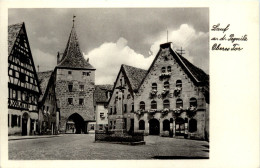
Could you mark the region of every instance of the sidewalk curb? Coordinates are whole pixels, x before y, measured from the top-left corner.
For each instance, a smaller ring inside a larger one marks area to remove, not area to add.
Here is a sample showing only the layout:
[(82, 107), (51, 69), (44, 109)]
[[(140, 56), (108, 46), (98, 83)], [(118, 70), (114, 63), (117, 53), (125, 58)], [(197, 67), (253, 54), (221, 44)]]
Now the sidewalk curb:
[(35, 139), (48, 138), (60, 137), (63, 135), (52, 135), (54, 136), (49, 136), (41, 137), (43, 136), (35, 137), (28, 137), (24, 138), (20, 137), (22, 138), (18, 138), (10, 139), (8, 137), (8, 141), (22, 140), (31, 139)]

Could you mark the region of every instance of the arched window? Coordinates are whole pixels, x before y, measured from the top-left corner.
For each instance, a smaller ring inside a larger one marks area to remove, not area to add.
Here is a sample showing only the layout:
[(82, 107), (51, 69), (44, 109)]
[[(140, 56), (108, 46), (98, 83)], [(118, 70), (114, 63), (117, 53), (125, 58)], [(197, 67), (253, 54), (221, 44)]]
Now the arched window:
[(163, 121), (163, 131), (170, 131), (170, 124), (169, 119), (168, 121), (167, 119)]
[(164, 82), (164, 87), (165, 89), (169, 89), (169, 85), (170, 86), (168, 81)]
[(167, 69), (168, 72), (171, 72), (171, 66), (168, 66)]
[(157, 90), (157, 84), (156, 83), (152, 83), (152, 90)]
[(166, 72), (166, 68), (164, 67), (162, 67), (161, 70), (162, 73), (165, 73)]
[(169, 100), (164, 100), (163, 103), (163, 107), (164, 109), (167, 108), (169, 109), (170, 108), (170, 104)]
[(153, 100), (151, 103), (151, 109), (157, 109), (157, 102)]
[(192, 132), (190, 133), (195, 132), (197, 131), (197, 120), (193, 119), (192, 118), (189, 122), (189, 132)]
[(176, 108), (182, 108), (183, 107), (183, 103), (182, 99), (177, 99), (176, 102)]
[(140, 104), (140, 109), (146, 110), (145, 109), (145, 102), (141, 101)]
[(182, 81), (181, 80), (177, 80), (176, 83), (176, 87), (182, 87)]
[(190, 107), (191, 107), (194, 106), (192, 107), (197, 107), (197, 99), (195, 98), (190, 98)]
[(139, 123), (139, 130), (145, 130), (145, 121), (144, 120), (140, 120)]

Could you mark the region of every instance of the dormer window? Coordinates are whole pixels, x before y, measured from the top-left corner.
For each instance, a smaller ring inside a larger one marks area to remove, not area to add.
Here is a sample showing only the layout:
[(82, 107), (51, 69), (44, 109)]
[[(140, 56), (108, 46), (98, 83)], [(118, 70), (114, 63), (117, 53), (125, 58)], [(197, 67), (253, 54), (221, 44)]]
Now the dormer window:
[(171, 72), (171, 66), (168, 66), (167, 69), (168, 72)]
[(162, 67), (161, 72), (164, 73), (166, 72), (166, 68), (164, 67)]
[(157, 84), (156, 83), (152, 83), (152, 89), (153, 91), (157, 91)]
[(182, 81), (181, 80), (177, 80), (176, 83), (176, 87), (182, 87)]

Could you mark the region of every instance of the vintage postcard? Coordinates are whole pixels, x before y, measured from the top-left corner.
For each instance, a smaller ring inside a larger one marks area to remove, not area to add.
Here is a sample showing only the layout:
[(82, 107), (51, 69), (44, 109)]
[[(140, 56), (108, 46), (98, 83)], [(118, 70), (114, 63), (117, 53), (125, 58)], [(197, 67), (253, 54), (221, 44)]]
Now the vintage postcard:
[(34, 162), (40, 167), (74, 166), (81, 167), (91, 166), (102, 167), (106, 166), (113, 167), (162, 167), (259, 167), (259, 10), (257, 1), (243, 2), (188, 2), (183, 3), (165, 1), (165, 5), (156, 0), (149, 5), (138, 2), (134, 5), (129, 2), (122, 3), (108, 2), (97, 3), (79, 1), (75, 3), (68, 1), (62, 4), (51, 1), (31, 2), (1, 1), (1, 54), (1, 99), (1, 167), (34, 167)]

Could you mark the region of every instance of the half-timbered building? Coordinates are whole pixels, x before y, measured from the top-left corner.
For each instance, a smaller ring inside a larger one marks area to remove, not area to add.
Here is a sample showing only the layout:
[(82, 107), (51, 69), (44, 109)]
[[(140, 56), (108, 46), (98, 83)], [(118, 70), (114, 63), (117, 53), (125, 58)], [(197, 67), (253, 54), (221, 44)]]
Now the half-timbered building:
[(38, 121), (38, 102), (40, 91), (39, 84), (34, 63), (24, 23), (21, 23), (8, 26), (8, 78), (9, 76), (8, 85), (9, 92), (8, 99), (8, 135), (16, 134), (23, 135), (28, 135), (36, 133), (37, 129)]

